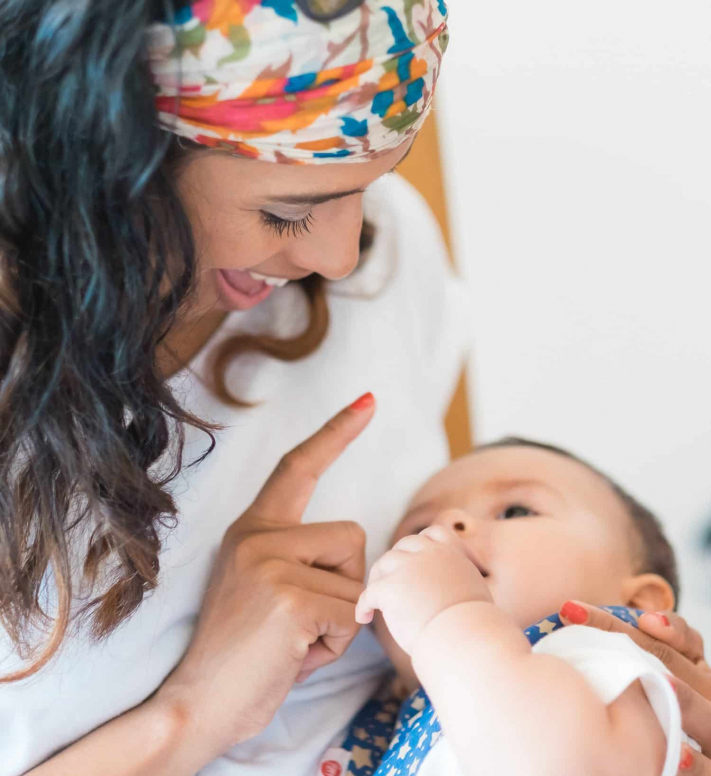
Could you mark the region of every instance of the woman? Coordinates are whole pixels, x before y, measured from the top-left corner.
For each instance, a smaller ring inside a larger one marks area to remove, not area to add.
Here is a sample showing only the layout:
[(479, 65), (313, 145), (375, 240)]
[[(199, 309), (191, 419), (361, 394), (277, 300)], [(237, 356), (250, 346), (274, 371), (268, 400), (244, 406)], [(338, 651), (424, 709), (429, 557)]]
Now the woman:
[[(369, 557), (382, 551), (393, 520), (416, 482), (443, 463), (446, 447), (440, 422), (461, 352), (463, 295), (445, 270), (444, 251), (427, 210), (407, 186), (393, 177), (374, 183), (401, 162), (430, 105), (447, 33), (442, 0), (326, 3), (319, 0), (202, 0), (175, 10), (146, 0), (103, 0), (75, 5), (55, 0), (12, 0), (1, 7), (0, 234), (3, 255), (2, 398), (2, 660), (0, 773), (204, 774), (310, 774), (321, 752), (373, 690), (383, 671), (382, 655), (367, 633), (336, 663), (356, 634), (353, 613), (365, 564), (361, 526), (367, 530)], [(285, 460), (259, 492), (277, 460), (330, 414), (367, 389), (378, 393), (381, 418), (339, 459), (339, 454), (370, 420), (375, 405), (368, 393)]]

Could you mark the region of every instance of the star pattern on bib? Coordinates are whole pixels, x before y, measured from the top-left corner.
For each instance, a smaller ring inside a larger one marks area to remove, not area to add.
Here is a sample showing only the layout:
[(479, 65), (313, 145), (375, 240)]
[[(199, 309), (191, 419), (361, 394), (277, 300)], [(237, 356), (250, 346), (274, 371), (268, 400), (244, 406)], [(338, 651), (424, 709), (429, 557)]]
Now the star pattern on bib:
[[(400, 706), (398, 715), (398, 702), (392, 692), (392, 681), (388, 680), (381, 688), (374, 698), (367, 702), (352, 722), (342, 746), (345, 753), (350, 753), (350, 760), (343, 776), (416, 776), (426, 756), (442, 735), (437, 715), (424, 689), (420, 688), (410, 695)], [(556, 613), (523, 631), (532, 646), (551, 633), (565, 626)], [(619, 619), (636, 627), (641, 611), (618, 606), (600, 607)]]

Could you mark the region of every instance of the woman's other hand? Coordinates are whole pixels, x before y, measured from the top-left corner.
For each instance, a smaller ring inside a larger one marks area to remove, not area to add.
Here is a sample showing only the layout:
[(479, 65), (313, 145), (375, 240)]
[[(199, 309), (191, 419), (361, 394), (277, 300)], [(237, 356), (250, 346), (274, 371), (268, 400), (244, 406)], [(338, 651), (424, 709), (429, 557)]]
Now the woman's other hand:
[(232, 746), (257, 734), (269, 723), (295, 681), (340, 657), (356, 634), (355, 605), (363, 588), (365, 535), (357, 523), (337, 522), (301, 525), (302, 515), (322, 474), (367, 425), (376, 409), (373, 397), (369, 393), (329, 421), (319, 432), (285, 455), (249, 509), (226, 530), (206, 594), (194, 637), (184, 658), (159, 690), (156, 699), (169, 704), (185, 721), (186, 735), (194, 741), (204, 741), (205, 751), (215, 758)]
[(699, 743), (702, 749), (700, 753), (687, 746), (683, 746), (680, 759), (679, 776), (711, 776), (711, 670), (705, 660), (703, 639), (697, 631), (689, 626), (685, 619), (673, 612), (645, 612), (638, 620), (638, 629), (633, 627), (601, 609), (576, 601), (577, 605), (582, 608), (587, 616), (583, 622), (573, 622), (560, 613), (561, 619), (565, 624), (580, 624), (608, 631), (625, 633), (644, 649), (659, 658), (674, 676), (672, 683), (678, 695), (682, 716), (682, 726), (685, 732)]

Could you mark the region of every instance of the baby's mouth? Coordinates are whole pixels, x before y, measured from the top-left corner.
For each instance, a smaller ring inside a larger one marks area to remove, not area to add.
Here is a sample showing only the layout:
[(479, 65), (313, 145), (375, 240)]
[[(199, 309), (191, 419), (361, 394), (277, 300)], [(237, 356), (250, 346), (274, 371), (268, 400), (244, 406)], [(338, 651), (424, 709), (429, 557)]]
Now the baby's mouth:
[(468, 557), (473, 564), (478, 569), (482, 576), (482, 577), (486, 578), (490, 576), (489, 572), (485, 568), (474, 553), (470, 548), (465, 548), (466, 553)]

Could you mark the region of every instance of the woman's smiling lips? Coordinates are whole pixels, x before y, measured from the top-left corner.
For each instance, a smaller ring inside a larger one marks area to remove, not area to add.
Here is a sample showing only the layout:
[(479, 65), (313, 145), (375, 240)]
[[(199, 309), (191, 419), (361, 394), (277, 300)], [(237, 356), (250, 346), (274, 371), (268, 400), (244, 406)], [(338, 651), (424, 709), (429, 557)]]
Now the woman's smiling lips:
[(248, 273), (252, 279), (266, 283), (268, 285), (278, 287), (282, 287), (288, 283), (291, 280), (288, 278), (265, 275), (250, 270)]
[(221, 269), (216, 271), (218, 292), (228, 308), (239, 310), (249, 310), (268, 298), (273, 291), (275, 286), (251, 277), (249, 270), (227, 270)]
[(217, 269), (216, 273), (218, 278), (217, 282), (218, 292), (223, 301), (228, 308), (239, 310), (247, 310), (253, 308), (270, 296), (273, 290), (284, 286), (290, 282), (300, 280), (312, 273), (306, 273), (296, 278), (281, 277), (263, 274), (250, 269), (239, 270), (235, 269)]

